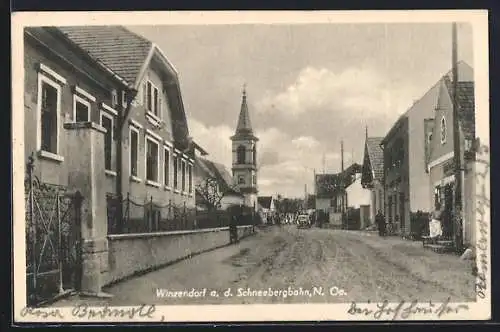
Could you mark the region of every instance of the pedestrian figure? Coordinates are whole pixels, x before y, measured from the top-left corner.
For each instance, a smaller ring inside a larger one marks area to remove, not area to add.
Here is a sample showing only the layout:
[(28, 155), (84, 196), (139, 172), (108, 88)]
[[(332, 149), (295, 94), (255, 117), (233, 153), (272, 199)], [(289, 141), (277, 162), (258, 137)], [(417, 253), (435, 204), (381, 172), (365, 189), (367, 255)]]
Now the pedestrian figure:
[(230, 243), (234, 243), (238, 242), (237, 225), (237, 216), (233, 214), (231, 218), (229, 227), (230, 239)]
[(376, 223), (378, 228), (379, 236), (385, 236), (386, 230), (385, 220), (384, 216), (380, 210), (379, 210), (376, 215), (375, 220)]

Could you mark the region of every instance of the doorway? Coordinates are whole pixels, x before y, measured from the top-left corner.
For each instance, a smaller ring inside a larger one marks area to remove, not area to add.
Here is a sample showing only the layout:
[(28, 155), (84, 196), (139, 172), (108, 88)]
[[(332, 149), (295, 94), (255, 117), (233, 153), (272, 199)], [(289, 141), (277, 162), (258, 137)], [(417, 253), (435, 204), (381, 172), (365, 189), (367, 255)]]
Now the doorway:
[(444, 203), (442, 217), (443, 236), (447, 239), (451, 239), (453, 234), (453, 197), (454, 193), (453, 188), (453, 183), (449, 183), (444, 186), (443, 191), (443, 205)]

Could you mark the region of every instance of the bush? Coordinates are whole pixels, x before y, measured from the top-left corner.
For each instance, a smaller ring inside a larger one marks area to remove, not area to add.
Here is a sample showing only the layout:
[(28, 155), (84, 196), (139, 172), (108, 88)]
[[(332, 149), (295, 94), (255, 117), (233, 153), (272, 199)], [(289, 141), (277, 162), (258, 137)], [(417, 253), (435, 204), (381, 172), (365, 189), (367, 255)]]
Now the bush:
[(429, 221), (430, 213), (421, 211), (419, 211), (410, 213), (410, 220), (411, 228), (410, 235), (413, 239), (417, 240), (421, 240), (423, 235), (429, 234)]

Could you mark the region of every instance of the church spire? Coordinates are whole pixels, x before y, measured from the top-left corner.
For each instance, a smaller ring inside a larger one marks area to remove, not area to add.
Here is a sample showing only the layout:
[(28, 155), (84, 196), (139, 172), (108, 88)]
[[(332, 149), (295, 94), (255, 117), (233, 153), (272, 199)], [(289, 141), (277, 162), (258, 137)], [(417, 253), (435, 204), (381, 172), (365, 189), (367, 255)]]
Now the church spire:
[(243, 85), (242, 98), (241, 107), (237, 126), (236, 130), (236, 134), (252, 134), (252, 131), (253, 132), (248, 109), (247, 101), (246, 88), (246, 84)]

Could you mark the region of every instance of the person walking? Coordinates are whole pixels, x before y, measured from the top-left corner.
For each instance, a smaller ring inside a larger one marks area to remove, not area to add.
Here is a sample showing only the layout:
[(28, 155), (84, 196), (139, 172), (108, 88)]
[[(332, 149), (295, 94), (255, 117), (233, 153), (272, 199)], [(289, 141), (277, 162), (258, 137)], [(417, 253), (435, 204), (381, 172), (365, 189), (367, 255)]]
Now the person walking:
[(379, 210), (375, 218), (376, 223), (378, 228), (379, 236), (385, 236), (386, 231), (385, 228), (385, 220), (384, 216), (380, 210)]

